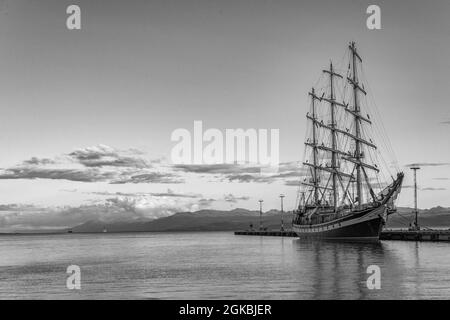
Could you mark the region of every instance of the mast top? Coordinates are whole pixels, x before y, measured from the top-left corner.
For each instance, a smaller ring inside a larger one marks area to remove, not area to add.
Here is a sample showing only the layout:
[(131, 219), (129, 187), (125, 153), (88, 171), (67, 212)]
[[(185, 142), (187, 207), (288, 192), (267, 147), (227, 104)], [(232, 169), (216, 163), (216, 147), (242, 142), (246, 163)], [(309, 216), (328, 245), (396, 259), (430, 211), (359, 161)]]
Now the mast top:
[(352, 52), (359, 60), (362, 64), (362, 59), (358, 53), (356, 47), (356, 43), (353, 41), (352, 41), (349, 46), (349, 48)]

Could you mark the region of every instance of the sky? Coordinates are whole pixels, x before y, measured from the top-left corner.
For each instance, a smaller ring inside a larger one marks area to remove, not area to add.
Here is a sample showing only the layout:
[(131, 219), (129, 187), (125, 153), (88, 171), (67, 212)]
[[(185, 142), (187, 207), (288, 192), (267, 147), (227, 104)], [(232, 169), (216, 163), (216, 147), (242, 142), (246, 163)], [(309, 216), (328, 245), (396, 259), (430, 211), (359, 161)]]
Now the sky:
[[(160, 217), (180, 211), (192, 211), (206, 208), (231, 209), (238, 207), (258, 209), (258, 199), (264, 199), (264, 209), (279, 208), (279, 194), (285, 194), (285, 208), (292, 210), (295, 205), (298, 175), (297, 162), (303, 158), (308, 92), (332, 59), (337, 62), (344, 56), (349, 41), (355, 41), (364, 60), (364, 69), (400, 168), (407, 174), (398, 205), (413, 206), (411, 173), (407, 165), (419, 163), (419, 207), (450, 206), (450, 111), (447, 94), (450, 83), (450, 21), (447, 16), (450, 11), (450, 2), (442, 0), (428, 2), (405, 0), (371, 2), (354, 0), (276, 1), (251, 0), (229, 1), (208, 0), (148, 1), (42, 1), (2, 0), (0, 7), (0, 149), (0, 230), (70, 226), (91, 219), (132, 219)], [(208, 167), (182, 166), (171, 163), (172, 132), (180, 127), (192, 130), (195, 120), (202, 120), (204, 128), (216, 128), (223, 131), (231, 128), (280, 129), (280, 171), (269, 177), (256, 176), (254, 167), (218, 165)], [(368, 30), (366, 9), (372, 3), (381, 7), (381, 30)], [(75, 3), (81, 8), (81, 30), (68, 30), (66, 8)]]

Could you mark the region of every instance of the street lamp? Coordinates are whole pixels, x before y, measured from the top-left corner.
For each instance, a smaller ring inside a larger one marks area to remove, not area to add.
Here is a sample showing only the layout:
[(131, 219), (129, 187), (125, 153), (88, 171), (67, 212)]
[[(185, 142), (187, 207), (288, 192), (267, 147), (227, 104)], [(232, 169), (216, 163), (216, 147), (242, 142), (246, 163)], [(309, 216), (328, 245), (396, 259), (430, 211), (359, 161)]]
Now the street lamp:
[(414, 226), (414, 230), (418, 230), (420, 229), (418, 223), (418, 217), (417, 198), (417, 179), (416, 174), (417, 170), (420, 170), (420, 167), (411, 167), (410, 169), (414, 171), (414, 202), (415, 208), (414, 206), (415, 217)]
[(262, 206), (263, 200), (259, 200), (260, 206), (260, 226), (259, 228), (261, 232), (262, 230)]
[(281, 200), (281, 231), (284, 231), (283, 214), (283, 198), (286, 196), (282, 194), (279, 196)]

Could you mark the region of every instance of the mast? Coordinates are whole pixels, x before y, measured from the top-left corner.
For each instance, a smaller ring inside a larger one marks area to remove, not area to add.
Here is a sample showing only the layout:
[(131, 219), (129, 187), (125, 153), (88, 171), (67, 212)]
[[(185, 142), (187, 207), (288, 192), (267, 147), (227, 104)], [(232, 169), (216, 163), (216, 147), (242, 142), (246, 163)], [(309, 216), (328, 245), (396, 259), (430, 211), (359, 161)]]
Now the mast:
[(362, 63), (362, 60), (358, 54), (356, 50), (355, 42), (351, 42), (351, 44), (349, 47), (352, 53), (352, 78), (347, 80), (353, 85), (353, 94), (354, 106), (352, 110), (354, 114), (355, 134), (355, 153), (354, 158), (356, 159), (355, 163), (356, 169), (356, 182), (358, 205), (360, 209), (363, 202), (363, 198), (361, 176), (361, 166), (360, 164), (362, 156), (361, 149), (361, 141), (360, 143), (361, 135), (360, 130), (361, 130), (359, 121), (360, 115), (360, 111), (358, 103), (358, 91), (360, 88), (358, 84), (357, 72), (356, 65), (356, 61), (357, 57)]
[[(363, 162), (364, 155), (363, 148), (378, 149), (372, 139), (366, 140), (363, 136), (363, 123), (372, 125), (369, 115), (365, 116), (361, 115), (361, 107), (359, 99), (359, 91), (366, 95), (364, 85), (359, 83), (358, 76), (357, 59), (362, 64), (362, 60), (356, 49), (355, 43), (351, 42), (349, 46), (351, 52), (350, 63), (354, 66), (348, 65), (353, 71), (345, 77), (352, 89), (353, 103), (337, 101), (335, 92), (336, 78), (344, 77), (335, 71), (332, 62), (327, 70), (322, 71), (327, 74), (330, 90), (327, 95), (324, 91), (319, 97), (313, 87), (309, 94), (312, 98), (312, 112), (306, 115), (307, 119), (312, 121), (312, 142), (308, 139), (305, 144), (313, 149), (313, 156), (312, 163), (307, 161), (302, 164), (310, 167), (312, 179), (301, 184), (312, 188), (310, 196), (314, 198), (314, 204), (319, 205), (323, 199), (329, 199), (335, 212), (346, 197), (359, 210), (364, 202), (363, 184), (364, 180), (373, 202), (378, 201), (372, 188), (368, 171), (379, 173), (378, 165)], [(354, 128), (353, 130), (340, 126), (337, 122), (337, 108), (341, 108), (347, 113), (351, 114)], [(326, 123), (325, 119), (319, 119), (316, 113), (316, 99), (320, 104), (323, 100), (329, 104), (331, 123)], [(338, 137), (344, 136), (354, 141), (355, 148), (353, 152), (343, 150), (338, 141)], [(319, 136), (317, 130), (325, 129), (330, 133), (331, 143), (327, 145), (318, 141)], [(331, 166), (327, 163), (319, 163), (319, 151), (329, 152), (331, 156)], [(352, 173), (340, 171), (340, 161), (352, 162), (354, 168)], [(320, 172), (329, 172), (329, 178), (325, 185), (320, 184)], [(343, 178), (348, 178), (348, 185), (344, 185)], [(340, 201), (340, 191), (342, 187), (343, 197)]]
[(337, 201), (338, 197), (337, 186), (337, 155), (338, 153), (342, 154), (341, 150), (337, 150), (336, 133), (335, 110), (335, 103), (334, 90), (333, 83), (334, 85), (333, 77), (336, 76), (342, 78), (341, 75), (334, 72), (332, 62), (330, 62), (330, 70), (323, 70), (323, 72), (329, 74), (330, 86), (330, 96), (328, 100), (327, 100), (330, 104), (331, 119), (331, 123), (329, 126), (330, 131), (331, 129), (332, 146), (330, 150), (329, 150), (332, 154), (332, 170), (333, 168), (332, 177), (333, 200), (334, 212), (337, 208)]
[(317, 149), (316, 128), (316, 120), (317, 122), (315, 111), (315, 99), (319, 99), (315, 94), (315, 90), (313, 87), (312, 90), (310, 94), (312, 98), (312, 126), (313, 140), (312, 144), (313, 150), (313, 181), (312, 181), (314, 189), (314, 198), (315, 204), (318, 204), (319, 199), (318, 192), (319, 191), (317, 175), (317, 166), (318, 168), (317, 159)]

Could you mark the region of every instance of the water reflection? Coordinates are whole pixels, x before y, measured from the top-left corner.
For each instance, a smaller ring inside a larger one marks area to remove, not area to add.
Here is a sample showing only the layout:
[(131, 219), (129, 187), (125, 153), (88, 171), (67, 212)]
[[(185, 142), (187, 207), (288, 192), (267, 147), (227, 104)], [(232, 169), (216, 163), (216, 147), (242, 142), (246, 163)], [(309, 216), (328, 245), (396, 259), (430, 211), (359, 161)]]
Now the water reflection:
[[(394, 299), (402, 296), (402, 283), (404, 276), (401, 271), (402, 262), (397, 257), (386, 245), (380, 242), (368, 243), (325, 241), (312, 241), (296, 239), (292, 244), (302, 269), (310, 271), (311, 287), (311, 299), (370, 299), (379, 298)], [(366, 283), (368, 276), (367, 267), (371, 265), (378, 265), (381, 270), (381, 282), (382, 288), (378, 290), (369, 290)]]
[[(228, 232), (173, 233), (105, 234), (0, 237), (0, 298), (100, 298), (212, 299), (405, 299), (450, 298), (450, 274), (447, 269), (450, 264), (450, 243), (389, 241), (373, 243), (335, 242), (306, 241), (292, 238), (236, 236)], [(79, 293), (66, 289), (66, 267), (71, 264), (83, 266), (82, 289)], [(381, 290), (368, 290), (366, 283), (368, 276), (367, 267), (371, 265), (378, 265), (381, 270)]]

